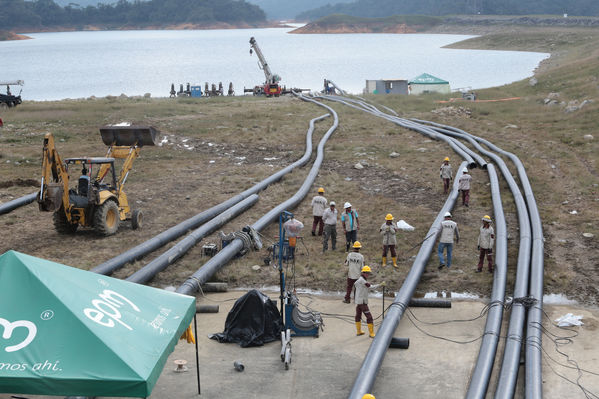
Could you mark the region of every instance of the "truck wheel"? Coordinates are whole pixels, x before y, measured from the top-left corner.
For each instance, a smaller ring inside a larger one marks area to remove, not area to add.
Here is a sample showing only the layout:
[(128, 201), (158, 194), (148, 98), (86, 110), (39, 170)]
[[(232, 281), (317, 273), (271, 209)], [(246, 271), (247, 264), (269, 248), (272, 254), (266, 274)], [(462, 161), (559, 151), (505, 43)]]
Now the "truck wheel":
[(94, 216), (94, 228), (99, 235), (107, 236), (115, 234), (118, 229), (120, 220), (119, 211), (117, 204), (113, 200), (108, 200), (96, 209)]
[(71, 234), (75, 233), (78, 227), (78, 224), (73, 224), (68, 221), (63, 206), (58, 211), (54, 212), (53, 216), (53, 220), (56, 231), (62, 234)]
[(140, 209), (136, 209), (132, 211), (131, 222), (133, 231), (134, 230), (135, 230), (142, 227), (143, 223), (143, 214), (141, 210)]

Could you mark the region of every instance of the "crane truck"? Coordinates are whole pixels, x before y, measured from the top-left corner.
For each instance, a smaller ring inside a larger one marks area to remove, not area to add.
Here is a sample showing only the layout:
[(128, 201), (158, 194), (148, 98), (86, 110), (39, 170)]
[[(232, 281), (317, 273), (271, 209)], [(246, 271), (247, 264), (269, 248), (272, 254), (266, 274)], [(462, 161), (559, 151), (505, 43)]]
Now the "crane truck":
[[(68, 158), (63, 161), (56, 150), (52, 133), (46, 133), (43, 143), (41, 187), (37, 199), (40, 211), (54, 212), (53, 218), (55, 229), (60, 233), (74, 233), (80, 226), (93, 228), (99, 235), (107, 236), (117, 233), (120, 221), (130, 219), (133, 230), (142, 226), (142, 214), (139, 209), (131, 210), (123, 187), (134, 162), (139, 155), (141, 146), (154, 145), (158, 131), (152, 127), (142, 126), (103, 126), (100, 130), (103, 142), (108, 146), (107, 156), (103, 157), (86, 157)], [(69, 188), (69, 167), (77, 165), (82, 166), (81, 174), (76, 188)], [(115, 159), (124, 159), (122, 168), (118, 176), (115, 169)]]
[(244, 89), (244, 91), (251, 91), (255, 95), (264, 95), (268, 97), (274, 96), (279, 97), (282, 91), (279, 81), (282, 80), (280, 76), (272, 73), (264, 56), (254, 37), (251, 37), (249, 42), (251, 46), (250, 51), (250, 56), (254, 51), (258, 57), (260, 69), (263, 70), (266, 80), (263, 85), (257, 86), (250, 90)]

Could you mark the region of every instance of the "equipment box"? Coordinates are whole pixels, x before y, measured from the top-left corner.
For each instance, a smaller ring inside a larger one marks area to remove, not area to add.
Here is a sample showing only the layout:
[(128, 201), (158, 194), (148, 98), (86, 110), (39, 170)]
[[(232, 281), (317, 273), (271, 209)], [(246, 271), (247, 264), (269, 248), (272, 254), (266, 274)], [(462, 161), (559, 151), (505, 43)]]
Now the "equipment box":
[(191, 86), (191, 97), (201, 97), (202, 95), (201, 86)]

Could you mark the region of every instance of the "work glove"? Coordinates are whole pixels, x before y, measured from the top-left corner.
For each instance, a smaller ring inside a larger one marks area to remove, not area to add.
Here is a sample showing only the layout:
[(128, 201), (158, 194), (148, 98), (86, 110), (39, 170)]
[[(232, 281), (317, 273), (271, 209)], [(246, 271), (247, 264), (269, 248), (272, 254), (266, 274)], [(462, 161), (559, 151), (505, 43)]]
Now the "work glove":
[(488, 249), (488, 254), (492, 254), (493, 252), (493, 250), (492, 249)]
[(477, 246), (477, 250), (480, 251), (480, 246)]

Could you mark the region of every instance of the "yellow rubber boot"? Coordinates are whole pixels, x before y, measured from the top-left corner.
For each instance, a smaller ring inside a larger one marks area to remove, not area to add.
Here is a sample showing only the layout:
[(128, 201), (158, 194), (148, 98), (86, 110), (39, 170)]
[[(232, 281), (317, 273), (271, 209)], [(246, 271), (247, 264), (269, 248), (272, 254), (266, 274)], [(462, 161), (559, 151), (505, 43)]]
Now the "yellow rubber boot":
[(368, 323), (367, 326), (368, 326), (369, 334), (370, 338), (374, 338), (375, 336), (373, 323)]
[(397, 261), (397, 257), (392, 257), (393, 265), (393, 267), (398, 268)]
[(386, 257), (382, 257), (382, 267), (386, 267), (387, 263), (387, 259)]
[(357, 333), (356, 335), (358, 336), (366, 334), (362, 331), (361, 326), (361, 322), (355, 322), (356, 326)]

